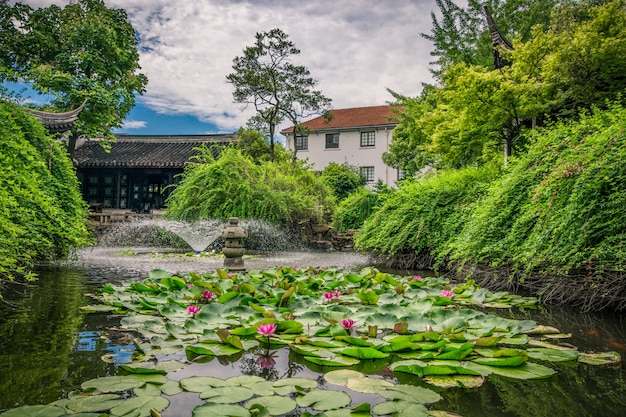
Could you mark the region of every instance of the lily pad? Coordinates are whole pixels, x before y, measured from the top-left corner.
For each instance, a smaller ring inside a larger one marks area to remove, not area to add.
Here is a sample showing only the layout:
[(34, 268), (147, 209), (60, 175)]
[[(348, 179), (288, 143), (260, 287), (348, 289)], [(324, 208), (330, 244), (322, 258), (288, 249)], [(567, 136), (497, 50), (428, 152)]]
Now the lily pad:
[(179, 382), (182, 388), (187, 391), (200, 393), (205, 391), (210, 388), (214, 388), (226, 386), (224, 380), (212, 377), (204, 376), (192, 376), (192, 377), (181, 379)]
[(128, 415), (132, 412), (138, 412), (140, 416), (150, 416), (152, 408), (153, 409), (158, 412), (162, 411), (169, 406), (169, 400), (160, 396), (141, 396), (137, 397), (134, 397), (127, 399), (121, 404), (111, 409), (110, 413), (113, 416), (123, 416)]
[(286, 414), (296, 409), (297, 403), (290, 398), (279, 396), (270, 396), (266, 397), (258, 397), (251, 400), (246, 403), (246, 407), (249, 409), (256, 405), (259, 405), (266, 409), (271, 415), (276, 416)]
[(200, 398), (211, 402), (220, 403), (238, 403), (250, 399), (255, 395), (253, 391), (248, 388), (237, 386), (226, 386), (222, 387), (211, 388), (200, 393)]
[(590, 353), (584, 353), (580, 352), (578, 359), (579, 362), (594, 365), (613, 365), (621, 363), (621, 356), (616, 352)]
[(296, 401), (299, 406), (304, 407), (310, 407), (315, 410), (322, 411), (344, 408), (351, 403), (351, 399), (349, 395), (342, 391), (329, 391), (314, 389), (300, 397), (298, 397)]
[(440, 388), (465, 388), (472, 389), (481, 387), (484, 383), (485, 378), (481, 376), (463, 375), (449, 375), (445, 376), (428, 376), (423, 378), (424, 382)]
[(429, 417), (428, 409), (422, 404), (409, 401), (387, 401), (376, 405), (372, 409), (373, 412), (379, 415), (392, 415), (395, 417)]
[(113, 394), (98, 394), (100, 395), (86, 396), (74, 396), (67, 405), (68, 409), (78, 412), (98, 412), (107, 411), (122, 404), (124, 401), (120, 396)]
[(193, 410), (192, 417), (250, 417), (250, 412), (245, 408), (238, 405), (230, 404), (210, 403), (206, 403), (202, 405), (197, 407)]
[(55, 406), (47, 405), (25, 405), (7, 411), (1, 414), (4, 417), (57, 417), (65, 415), (65, 411), (61, 408)]

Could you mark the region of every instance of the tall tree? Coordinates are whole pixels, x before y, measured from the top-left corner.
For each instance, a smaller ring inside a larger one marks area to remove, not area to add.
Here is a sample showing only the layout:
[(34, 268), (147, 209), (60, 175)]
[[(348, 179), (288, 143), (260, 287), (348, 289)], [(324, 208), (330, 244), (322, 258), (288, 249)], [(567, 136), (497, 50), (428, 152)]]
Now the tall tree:
[(558, 0), (469, 0), (465, 8), (458, 5), (452, 0), (435, 0), (439, 9), (439, 13), (431, 12), (432, 26), (431, 33), (422, 33), (423, 37), (433, 42), (434, 50), (430, 53), (437, 59), (432, 63), (436, 66), (430, 70), (439, 79), (447, 67), (464, 62), (469, 65), (477, 65), (492, 68), (493, 64), (492, 43), (487, 26), (483, 7), (487, 6), (491, 11), (495, 20), (503, 34), (510, 39), (515, 37), (524, 42), (530, 38), (532, 27), (538, 24), (546, 27), (550, 18), (550, 11), (556, 7)]
[(293, 64), (291, 60), (294, 55), (299, 55), (300, 51), (281, 29), (276, 28), (266, 32), (257, 33), (254, 46), (246, 47), (242, 55), (233, 60), (233, 72), (226, 77), (228, 82), (232, 83), (235, 89), (233, 95), (235, 102), (255, 106), (256, 118), (264, 121), (268, 128), (271, 160), (274, 160), (274, 137), (277, 126), (286, 118), (297, 126), (299, 119), (315, 114), (325, 113), (332, 101), (315, 88), (318, 82), (312, 78), (307, 68)]
[(11, 7), (6, 0), (0, 0), (0, 80), (25, 81), (37, 91), (53, 95), (54, 99), (50, 105), (54, 110), (65, 111), (77, 107), (87, 98), (88, 102), (69, 137), (68, 149), (71, 154), (80, 135), (112, 137), (111, 128), (120, 127), (124, 118), (135, 104), (135, 94), (143, 94), (147, 81), (147, 77), (139, 72), (140, 68), (136, 34), (124, 9), (108, 9), (102, 0), (78, 0), (62, 8), (55, 5), (35, 10), (20, 2)]

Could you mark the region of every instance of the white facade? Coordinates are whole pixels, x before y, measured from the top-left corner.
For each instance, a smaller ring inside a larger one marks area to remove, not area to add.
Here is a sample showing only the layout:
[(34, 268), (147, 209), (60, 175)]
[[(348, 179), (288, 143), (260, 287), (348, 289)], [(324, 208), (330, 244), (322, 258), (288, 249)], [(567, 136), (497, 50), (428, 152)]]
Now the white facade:
[(394, 186), (398, 179), (398, 170), (387, 166), (382, 159), (383, 153), (388, 151), (392, 138), (392, 131), (396, 124), (387, 122), (383, 125), (351, 126), (311, 130), (307, 135), (294, 142), (293, 132), (287, 131), (282, 132), (286, 138), (286, 148), (295, 152), (299, 159), (306, 160), (312, 165), (313, 169), (321, 171), (331, 162), (341, 164), (346, 163), (360, 168), (361, 172), (368, 180), (368, 185), (372, 186), (379, 180), (389, 186)]

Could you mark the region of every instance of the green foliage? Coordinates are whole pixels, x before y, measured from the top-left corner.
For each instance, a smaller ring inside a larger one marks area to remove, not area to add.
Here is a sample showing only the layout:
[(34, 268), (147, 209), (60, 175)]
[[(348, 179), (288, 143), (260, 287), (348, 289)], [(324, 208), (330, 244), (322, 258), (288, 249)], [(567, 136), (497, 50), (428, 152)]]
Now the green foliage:
[(432, 30), (430, 34), (421, 34), (425, 38), (433, 42), (434, 50), (430, 53), (437, 58), (435, 62), (439, 68), (430, 69), (438, 78), (450, 66), (458, 64), (475, 65), (487, 68), (492, 68), (493, 62), (492, 40), (489, 34), (483, 6), (488, 6), (501, 32), (510, 40), (514, 34), (523, 41), (527, 41), (531, 35), (531, 28), (536, 25), (547, 26), (550, 14), (558, 2), (554, 0), (489, 0), (485, 1), (469, 0), (466, 7), (461, 7), (451, 0), (436, 0), (439, 11), (439, 16), (435, 12), (431, 12), (432, 24)]
[(33, 10), (30, 6), (18, 3), (10, 7), (5, 1), (0, 8), (0, 80), (24, 81), (37, 91), (54, 96), (52, 105), (56, 110), (65, 111), (78, 107), (86, 98), (88, 103), (81, 113), (75, 129), (71, 132), (69, 150), (73, 152), (75, 142), (80, 132), (88, 136), (109, 135), (111, 128), (120, 127), (124, 118), (135, 104), (135, 94), (144, 92), (147, 78), (140, 72), (136, 34), (124, 9), (108, 9), (102, 0), (78, 0), (61, 8), (55, 5)]
[(305, 221), (322, 222), (334, 211), (334, 200), (330, 191), (316, 176), (299, 161), (279, 160), (257, 164), (250, 158), (243, 155), (239, 150), (232, 148), (225, 148), (218, 160), (214, 159), (210, 151), (204, 147), (199, 158), (187, 165), (180, 182), (168, 199), (168, 216), (181, 220), (224, 219), (233, 216), (248, 219), (260, 219), (287, 226), (294, 226)]
[(52, 141), (41, 124), (16, 105), (0, 102), (0, 119), (4, 120), (0, 125), (0, 164), (3, 168), (0, 172), (0, 277), (12, 279), (13, 275), (26, 273), (36, 260), (46, 260), (67, 256), (73, 249), (87, 244), (86, 208), (79, 191), (79, 184), (73, 167), (61, 143)]
[(429, 253), (443, 259), (448, 251), (447, 244), (458, 234), (467, 218), (469, 206), (483, 194), (490, 183), (498, 175), (498, 170), (490, 166), (479, 168), (466, 168), (462, 170), (443, 171), (422, 179), (404, 182), (397, 191), (390, 194), (385, 200), (381, 208), (369, 218), (355, 236), (355, 245), (360, 249), (391, 255), (406, 253)]
[(340, 232), (345, 232), (351, 229), (359, 229), (363, 224), (375, 211), (378, 207), (384, 195), (380, 193), (363, 188), (356, 191), (339, 203), (334, 222), (336, 229)]
[(346, 163), (340, 164), (331, 161), (323, 170), (321, 174), (321, 181), (325, 184), (332, 190), (338, 201), (342, 201), (349, 195), (365, 185), (367, 181), (360, 173), (358, 167), (352, 166)]
[[(454, 51), (439, 75), (440, 87), (428, 86), (420, 97), (412, 99), (395, 95), (396, 100), (403, 106), (400, 121), (394, 132), (394, 142), (384, 160), (390, 165), (413, 173), (427, 165), (443, 168), (459, 168), (464, 166), (488, 163), (500, 154), (503, 144), (507, 144), (507, 154), (521, 154), (526, 150), (525, 130), (535, 125), (544, 125), (554, 118), (575, 117), (580, 109), (605, 105), (606, 100), (615, 100), (626, 88), (626, 61), (622, 57), (626, 55), (626, 8), (623, 0), (616, 0), (601, 5), (591, 2), (564, 4), (556, 9), (548, 25), (537, 25), (526, 35), (512, 38), (514, 50), (500, 52), (512, 64), (498, 70), (473, 59), (460, 59)], [(466, 25), (476, 20), (473, 13), (460, 20)], [(510, 1), (505, 4), (517, 4), (521, 6), (523, 2)], [(470, 7), (477, 7), (478, 3), (470, 1)], [(535, 10), (538, 1), (528, 10)]]
[(626, 155), (626, 110), (621, 104), (613, 104), (610, 110), (582, 114), (577, 122), (560, 123), (535, 133), (536, 141), (530, 148), (528, 154), (518, 160), (507, 174), (492, 184), (487, 195), (472, 208), (472, 214), (454, 244), (454, 258), (466, 262), (510, 265), (528, 271), (539, 268), (549, 273), (567, 273), (576, 268), (621, 271), (626, 270), (626, 227), (623, 217), (623, 211), (626, 204), (626, 166), (623, 162)]

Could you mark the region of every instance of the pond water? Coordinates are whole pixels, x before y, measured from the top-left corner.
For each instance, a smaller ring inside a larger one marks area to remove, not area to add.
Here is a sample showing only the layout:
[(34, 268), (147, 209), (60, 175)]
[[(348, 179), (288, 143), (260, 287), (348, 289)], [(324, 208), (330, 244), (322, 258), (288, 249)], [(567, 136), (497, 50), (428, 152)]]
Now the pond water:
[[(0, 303), (0, 411), (22, 405), (47, 404), (66, 396), (86, 380), (118, 374), (118, 364), (129, 361), (134, 348), (128, 335), (118, 329), (119, 317), (104, 313), (83, 313), (79, 307), (95, 303), (88, 294), (96, 291), (106, 283), (145, 279), (150, 269), (161, 268), (174, 272), (181, 271), (211, 272), (220, 267), (222, 260), (210, 257), (188, 257), (177, 255), (155, 254), (141, 248), (123, 252), (114, 248), (100, 248), (84, 252), (71, 264), (41, 267), (39, 281), (26, 284), (10, 284), (3, 289), (4, 302)], [(615, 368), (578, 364), (551, 364), (557, 371), (556, 375), (546, 380), (522, 381), (490, 376), (480, 389), (436, 389), (444, 399), (428, 407), (434, 410), (444, 410), (464, 416), (623, 416), (626, 408), (626, 374), (623, 364)], [(586, 353), (614, 351), (626, 356), (626, 328), (624, 316), (610, 313), (582, 314), (564, 308), (518, 311), (503, 310), (498, 314), (513, 318), (533, 319), (540, 324), (553, 326), (573, 336), (567, 341)], [(272, 367), (266, 367), (255, 350), (230, 357), (216, 358), (206, 363), (195, 363), (167, 375), (171, 379), (180, 379), (195, 375), (213, 376), (223, 378), (239, 375), (257, 375), (271, 381), (289, 377), (304, 377), (324, 383), (322, 369), (282, 349), (274, 351)], [(248, 269), (264, 269), (278, 266), (323, 267), (337, 266), (355, 270), (367, 265), (367, 258), (351, 253), (287, 252), (245, 259)], [(395, 382), (427, 386), (416, 377), (391, 372), (386, 366), (375, 361), (365, 361), (359, 371)], [(193, 408), (202, 403), (197, 394), (185, 393), (170, 397), (170, 406), (161, 414), (165, 416), (191, 416)], [(381, 401), (377, 396), (350, 392), (354, 403)]]

